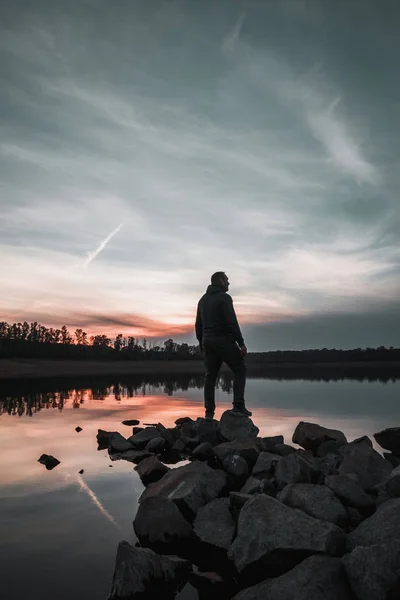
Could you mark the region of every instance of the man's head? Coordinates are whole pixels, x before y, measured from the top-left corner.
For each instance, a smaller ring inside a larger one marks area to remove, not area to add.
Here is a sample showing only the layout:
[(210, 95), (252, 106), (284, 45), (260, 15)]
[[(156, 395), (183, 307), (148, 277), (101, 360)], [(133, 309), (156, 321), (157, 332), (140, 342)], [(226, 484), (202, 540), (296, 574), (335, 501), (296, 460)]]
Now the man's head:
[(220, 271), (213, 274), (211, 278), (211, 284), (220, 286), (227, 291), (229, 288), (229, 284), (230, 286), (229, 280), (226, 274), (225, 273)]

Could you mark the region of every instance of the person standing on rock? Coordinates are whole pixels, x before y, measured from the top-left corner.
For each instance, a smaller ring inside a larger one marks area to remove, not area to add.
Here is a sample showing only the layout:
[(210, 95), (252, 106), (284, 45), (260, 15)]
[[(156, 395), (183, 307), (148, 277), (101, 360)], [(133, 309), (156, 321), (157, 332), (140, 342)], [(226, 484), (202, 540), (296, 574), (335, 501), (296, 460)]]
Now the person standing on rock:
[(222, 363), (225, 362), (234, 374), (233, 396), (233, 411), (239, 415), (251, 416), (253, 414), (245, 408), (244, 394), (246, 379), (246, 366), (244, 361), (247, 351), (236, 316), (231, 296), (226, 293), (230, 284), (227, 276), (224, 272), (220, 271), (213, 274), (211, 278), (211, 284), (207, 288), (206, 292), (198, 302), (195, 329), (200, 348), (203, 353), (205, 365), (204, 401), (207, 420), (213, 420), (215, 409), (215, 390), (216, 382)]

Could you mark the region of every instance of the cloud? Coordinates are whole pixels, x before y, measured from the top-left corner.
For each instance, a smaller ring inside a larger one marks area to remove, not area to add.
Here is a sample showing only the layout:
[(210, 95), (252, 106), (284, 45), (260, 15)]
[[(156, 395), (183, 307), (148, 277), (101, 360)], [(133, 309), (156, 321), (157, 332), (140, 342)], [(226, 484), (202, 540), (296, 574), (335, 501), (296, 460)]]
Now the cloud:
[(225, 36), (223, 40), (222, 47), (223, 53), (229, 56), (233, 54), (236, 46), (239, 40), (241, 32), (243, 28), (246, 17), (246, 11), (243, 11), (239, 16), (232, 30)]

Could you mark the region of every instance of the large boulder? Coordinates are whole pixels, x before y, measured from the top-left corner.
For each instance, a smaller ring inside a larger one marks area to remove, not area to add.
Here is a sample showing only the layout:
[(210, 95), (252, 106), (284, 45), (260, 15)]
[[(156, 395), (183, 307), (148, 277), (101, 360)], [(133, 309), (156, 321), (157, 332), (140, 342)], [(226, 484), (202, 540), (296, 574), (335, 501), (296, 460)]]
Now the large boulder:
[(212, 469), (205, 463), (196, 461), (171, 470), (163, 476), (161, 480), (149, 485), (140, 497), (139, 503), (151, 497), (160, 496), (171, 500), (176, 503), (178, 507), (186, 518), (190, 520), (194, 518), (200, 508), (221, 494), (222, 490), (227, 486), (227, 476), (221, 471)]
[(189, 544), (194, 542), (195, 538), (192, 528), (185, 518), (182, 515), (176, 504), (167, 498), (161, 497), (152, 497), (140, 503), (133, 524), (135, 533), (141, 545), (152, 549), (161, 553), (173, 553), (180, 552)]
[(259, 445), (262, 451), (265, 452), (274, 453), (274, 449), (277, 444), (284, 444), (284, 437), (281, 435), (275, 435), (277, 436), (259, 437), (257, 438), (257, 442)]
[(230, 483), (232, 487), (236, 488), (240, 488), (244, 483), (248, 477), (249, 473), (249, 468), (247, 463), (245, 459), (238, 455), (233, 454), (228, 456), (223, 460), (222, 467), (224, 471), (227, 475)]
[(151, 456), (141, 461), (135, 468), (135, 471), (137, 471), (142, 482), (144, 486), (148, 486), (150, 484), (160, 480), (170, 469), (168, 467), (158, 460), (158, 458), (154, 456)]
[(114, 432), (110, 434), (108, 445), (109, 453), (117, 453), (124, 452), (133, 448), (132, 444), (126, 439), (118, 432)]
[(377, 485), (375, 489), (380, 493), (385, 493), (389, 497), (396, 498), (400, 497), (400, 466), (398, 466), (382, 481)]
[(131, 436), (128, 440), (135, 449), (140, 450), (145, 449), (149, 442), (154, 438), (160, 437), (160, 434), (156, 427), (147, 427), (136, 434)]
[(400, 466), (400, 456), (396, 456), (395, 454), (391, 453), (383, 452), (383, 455), (386, 460), (394, 467), (396, 467)]
[(99, 428), (96, 437), (98, 445), (98, 450), (103, 450), (108, 448), (109, 447), (109, 443), (112, 435), (118, 432), (110, 432), (100, 429)]
[(208, 546), (222, 550), (227, 551), (231, 546), (235, 531), (235, 525), (232, 517), (229, 498), (217, 498), (201, 508), (198, 512), (193, 524), (194, 532), (199, 539), (206, 547)]
[(256, 439), (259, 432), (259, 430), (250, 418), (230, 410), (226, 410), (222, 415), (218, 427), (218, 431), (221, 438), (227, 441), (231, 441), (240, 439), (244, 439), (246, 440), (250, 438)]
[(339, 474), (344, 475), (356, 475), (360, 486), (366, 491), (370, 490), (388, 476), (392, 472), (392, 467), (389, 462), (384, 459), (383, 456), (371, 448), (364, 447), (360, 449), (355, 448), (345, 456), (339, 468)]
[(279, 455), (284, 457), (296, 452), (296, 450), (293, 446), (283, 443), (279, 443), (275, 445), (273, 450), (275, 454)]
[(297, 444), (307, 450), (314, 450), (323, 443), (331, 440), (345, 444), (348, 442), (344, 434), (340, 431), (323, 427), (315, 423), (305, 422), (301, 421), (297, 426), (292, 437), (292, 442)]
[(338, 453), (343, 457), (347, 456), (353, 453), (353, 451), (363, 451), (369, 452), (373, 447), (372, 442), (368, 436), (362, 436), (346, 444), (342, 445), (339, 449)]
[(181, 424), (180, 429), (180, 433), (181, 437), (192, 439), (197, 439), (199, 444), (203, 442), (210, 442), (213, 446), (217, 444), (221, 441), (218, 434), (218, 421), (214, 419), (211, 422), (203, 418), (199, 418), (194, 421), (186, 421)]
[(166, 428), (163, 424), (159, 423), (155, 426), (158, 431), (160, 436), (164, 438), (167, 447), (171, 448), (179, 436), (179, 432), (177, 428)]
[(275, 470), (275, 477), (278, 489), (283, 489), (287, 484), (304, 483), (315, 483), (318, 479), (320, 475), (320, 471), (315, 464), (311, 463), (308, 458), (304, 457), (298, 453), (294, 453), (282, 458), (276, 463)]
[(400, 427), (394, 427), (385, 429), (373, 434), (376, 441), (383, 449), (391, 451), (394, 455), (400, 456)]
[(253, 477), (250, 477), (243, 486), (240, 491), (241, 493), (246, 494), (265, 494), (269, 496), (276, 497), (277, 491), (275, 485), (270, 480), (263, 478), (261, 479)]
[(366, 519), (355, 529), (349, 535), (350, 546), (369, 546), (377, 544), (389, 542), (395, 539), (400, 539), (400, 498), (396, 498), (387, 501), (378, 508), (375, 513)]
[(125, 541), (121, 541), (118, 546), (115, 567), (111, 589), (108, 600), (142, 600), (161, 597), (168, 600), (174, 598), (176, 593), (182, 588), (188, 577), (191, 567), (189, 562), (176, 557), (160, 556), (148, 549), (134, 547)]
[(274, 474), (275, 468), (277, 462), (282, 459), (282, 456), (267, 452), (262, 452), (258, 457), (255, 465), (252, 472), (253, 476), (260, 478), (266, 477)]
[(374, 506), (375, 502), (373, 497), (365, 492), (356, 480), (345, 475), (330, 475), (325, 477), (325, 484), (345, 505), (357, 508), (370, 508)]
[(193, 450), (192, 455), (196, 460), (206, 461), (210, 460), (214, 456), (213, 449), (213, 448), (210, 442), (204, 442), (200, 444)]
[(394, 600), (400, 597), (400, 539), (389, 542), (366, 547), (357, 547), (349, 554), (345, 555), (342, 559), (350, 583), (358, 600)]
[(251, 470), (253, 468), (257, 460), (260, 450), (255, 441), (251, 439), (237, 440), (220, 444), (213, 449), (215, 454), (222, 463), (228, 456), (237, 455), (245, 459)]
[(347, 580), (343, 566), (339, 558), (320, 556), (310, 556), (287, 573), (273, 579), (268, 579), (257, 585), (244, 590), (234, 597), (235, 600), (353, 600), (354, 597)]
[(162, 453), (165, 448), (166, 443), (164, 438), (161, 436), (157, 437), (155, 437), (150, 440), (146, 446), (145, 449), (149, 452), (157, 454)]
[(240, 573), (252, 571), (255, 578), (257, 573), (264, 574), (266, 568), (272, 576), (284, 573), (309, 556), (315, 554), (325, 554), (333, 556), (341, 556), (345, 549), (345, 536), (342, 530), (333, 524), (321, 521), (310, 516), (299, 510), (288, 507), (276, 499), (265, 495), (258, 495), (246, 502), (240, 512), (238, 522), (237, 536), (230, 549), (228, 555), (234, 562), (236, 568)]
[(311, 516), (321, 520), (336, 524), (343, 528), (348, 522), (348, 515), (346, 509), (331, 490), (323, 485), (317, 485), (306, 483), (288, 484), (277, 496), (278, 500), (291, 507), (299, 509)]

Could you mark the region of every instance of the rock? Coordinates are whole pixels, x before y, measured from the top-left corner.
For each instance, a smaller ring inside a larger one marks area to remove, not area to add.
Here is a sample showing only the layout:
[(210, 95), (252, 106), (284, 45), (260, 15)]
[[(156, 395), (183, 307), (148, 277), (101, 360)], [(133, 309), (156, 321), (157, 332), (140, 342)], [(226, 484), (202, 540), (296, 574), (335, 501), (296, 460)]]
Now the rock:
[(320, 471), (305, 458), (298, 453), (294, 453), (282, 458), (281, 460), (276, 463), (275, 470), (275, 477), (278, 490), (283, 489), (287, 484), (302, 483), (313, 483), (317, 481)]
[(124, 452), (112, 453), (110, 457), (112, 461), (121, 460), (125, 460), (131, 462), (135, 464), (139, 464), (143, 460), (148, 458), (152, 456), (151, 452), (130, 449)]
[(355, 480), (344, 475), (332, 475), (325, 477), (325, 485), (346, 505), (357, 508), (371, 508), (375, 503), (374, 498), (365, 492), (359, 484)]
[(342, 458), (335, 454), (329, 453), (324, 456), (316, 459), (318, 461), (316, 465), (320, 469), (321, 473), (320, 479), (320, 483), (323, 483), (325, 476), (334, 475), (338, 475), (340, 465), (342, 461)]
[(230, 508), (230, 502), (229, 498), (218, 498), (213, 500), (201, 508), (199, 510), (193, 524), (194, 532), (199, 539), (206, 545), (227, 551), (231, 545), (235, 531), (235, 527)]
[(231, 582), (225, 580), (220, 574), (213, 572), (192, 571), (189, 575), (189, 581), (198, 593), (199, 600), (219, 600), (233, 597), (232, 596), (231, 591), (232, 587)]
[(160, 480), (170, 469), (158, 460), (154, 455), (143, 460), (135, 467), (135, 471), (138, 473), (143, 485), (147, 486), (150, 484)]
[(189, 417), (181, 417), (183, 418), (179, 418), (175, 421), (175, 425), (180, 426), (184, 424), (182, 423), (188, 423), (193, 422), (193, 419)]
[(214, 419), (213, 421), (208, 421), (203, 418), (198, 418), (195, 422), (194, 426), (195, 432), (195, 437), (199, 438), (199, 442), (208, 442), (215, 446), (220, 442), (218, 431), (218, 421)]
[(195, 459), (203, 461), (208, 461), (214, 456), (212, 444), (208, 442), (204, 442), (200, 444), (193, 450), (193, 451), (192, 455)]
[(229, 498), (232, 510), (241, 510), (241, 509), (247, 501), (253, 498), (253, 495), (248, 494), (241, 492), (231, 491), (229, 494)]
[(318, 520), (297, 509), (290, 508), (276, 499), (265, 495), (257, 495), (243, 506), (238, 519), (238, 533), (227, 555), (234, 561), (236, 569), (241, 573), (251, 570), (254, 574), (261, 573), (266, 569), (274, 577), (287, 571), (312, 554), (325, 554), (333, 556), (340, 556), (344, 553), (345, 545), (345, 536), (342, 530), (333, 524)]
[(180, 552), (190, 544), (195, 543), (195, 536), (191, 526), (182, 515), (176, 504), (167, 498), (161, 497), (153, 497), (140, 502), (133, 524), (134, 531), (141, 545), (152, 549), (160, 553), (173, 552), (171, 553)]
[(145, 446), (146, 451), (157, 454), (163, 452), (166, 443), (164, 438), (160, 436), (159, 437), (155, 437), (150, 440), (146, 447)]
[(178, 438), (172, 447), (172, 452), (179, 453), (185, 452), (184, 451), (186, 447), (186, 443), (189, 438), (185, 438), (179, 437), (181, 438)]
[(344, 445), (343, 442), (338, 441), (334, 440), (329, 440), (324, 442), (320, 445), (314, 450), (316, 456), (322, 458), (326, 456), (331, 454), (335, 455), (339, 455), (340, 448)]
[(254, 440), (235, 440), (233, 441), (220, 444), (213, 449), (215, 454), (220, 460), (222, 464), (226, 457), (233, 455), (238, 455), (245, 459), (250, 469), (254, 467), (260, 452), (259, 448)]
[(326, 428), (314, 423), (305, 422), (301, 421), (297, 426), (293, 435), (292, 442), (297, 444), (307, 450), (312, 450), (316, 448), (326, 441), (333, 440), (339, 442), (347, 443), (347, 440), (344, 434), (340, 431)]
[(264, 452), (274, 453), (274, 449), (276, 444), (284, 444), (284, 438), (281, 434), (276, 436), (262, 437), (257, 438), (257, 442), (260, 446), (261, 450)]
[(396, 498), (400, 497), (400, 466), (394, 469), (383, 481), (379, 483), (377, 487), (379, 492), (382, 492), (388, 495), (389, 497)]
[(118, 432), (108, 432), (104, 430), (98, 429), (98, 432), (96, 436), (98, 447), (97, 449), (100, 450), (107, 449), (112, 435)]
[(339, 558), (319, 556), (310, 556), (287, 573), (274, 579), (268, 579), (257, 585), (244, 590), (234, 597), (235, 600), (353, 600), (354, 597), (347, 580), (344, 568)]
[(148, 498), (156, 496), (167, 497), (177, 504), (183, 515), (190, 520), (194, 518), (200, 508), (215, 498), (219, 496), (227, 484), (227, 476), (221, 471), (212, 469), (205, 463), (196, 461), (171, 470), (158, 482), (150, 484), (140, 497), (139, 502), (143, 501)]
[(391, 451), (394, 454), (400, 457), (400, 427), (395, 427), (382, 430), (372, 435), (376, 441), (383, 449)]
[(369, 452), (373, 447), (372, 442), (368, 436), (363, 436), (356, 439), (346, 444), (342, 445), (339, 449), (339, 454), (343, 457), (347, 456), (352, 454), (354, 450), (364, 451)]
[(161, 437), (163, 437), (168, 447), (172, 448), (172, 447), (179, 436), (179, 431), (175, 428), (168, 428), (164, 427), (161, 423), (156, 424), (156, 428), (159, 433)]
[(80, 432), (83, 430), (80, 426), (77, 426), (75, 429), (75, 431), (79, 433)]
[(249, 473), (249, 468), (247, 463), (245, 459), (238, 455), (229, 455), (223, 460), (222, 467), (224, 471), (228, 476), (229, 481), (232, 486), (240, 488), (245, 482), (248, 477)]
[(140, 432), (136, 434), (131, 436), (128, 440), (132, 445), (135, 449), (140, 450), (145, 449), (148, 443), (154, 438), (161, 437), (156, 427), (147, 427)]
[(144, 431), (144, 427), (141, 427), (136, 426), (132, 427), (132, 435), (134, 435), (142, 431)]
[(133, 445), (118, 432), (113, 432), (109, 438), (109, 443), (108, 447), (110, 453), (118, 452), (118, 453), (133, 449)]
[(373, 449), (364, 447), (359, 449), (353, 448), (353, 450), (345, 456), (339, 468), (339, 474), (345, 475), (352, 474), (356, 475), (360, 485), (366, 492), (386, 478), (392, 470), (392, 466), (377, 452)]
[(274, 450), (274, 454), (276, 454), (284, 457), (294, 453), (296, 452), (296, 449), (292, 446), (287, 444), (281, 443), (279, 443), (275, 445)]
[(332, 491), (327, 487), (323, 485), (317, 485), (306, 483), (288, 484), (277, 496), (278, 500), (291, 507), (299, 509), (311, 516), (322, 521), (326, 521), (342, 527), (348, 524), (348, 514), (345, 508)]
[(135, 419), (129, 419), (131, 420), (126, 420), (122, 421), (122, 424), (128, 426), (135, 426), (139, 425), (140, 421)]
[(79, 472), (79, 474), (83, 474), (84, 473), (84, 469), (81, 469)]
[(121, 541), (118, 546), (115, 567), (111, 589), (108, 600), (119, 600), (156, 598), (171, 599), (183, 586), (187, 579), (191, 568), (189, 562), (176, 557), (160, 556), (148, 549), (134, 547), (125, 541)]
[(400, 466), (400, 457), (399, 457), (392, 453), (388, 453), (384, 452), (383, 455), (386, 460), (394, 467), (396, 467)]
[(171, 450), (164, 451), (163, 454), (159, 456), (160, 460), (165, 464), (177, 464), (183, 461), (184, 460), (181, 452), (179, 452), (175, 449), (171, 449)]
[(251, 474), (256, 477), (261, 478), (268, 476), (273, 475), (275, 468), (277, 462), (282, 459), (282, 456), (274, 454), (267, 452), (262, 452), (258, 457), (255, 465)]
[(179, 441), (180, 442), (184, 443), (184, 449), (189, 452), (195, 449), (200, 443), (200, 438), (198, 437), (190, 437), (182, 435), (181, 436), (177, 441), (174, 446), (175, 448)]
[(250, 495), (257, 494), (265, 494), (269, 496), (275, 497), (277, 493), (276, 488), (272, 482), (266, 479), (259, 479), (254, 477), (250, 477), (243, 486), (240, 491), (241, 493)]
[(349, 554), (345, 555), (342, 559), (349, 581), (358, 600), (386, 600), (395, 599), (400, 597), (400, 539), (389, 542), (366, 547), (357, 547)]
[(60, 461), (51, 455), (43, 454), (42, 454), (38, 460), (38, 462), (44, 465), (46, 465), (45, 466), (47, 470), (51, 470), (55, 468), (59, 463), (60, 465)]
[(241, 439), (247, 440), (250, 438), (256, 440), (259, 430), (250, 418), (243, 415), (238, 414), (231, 410), (227, 410), (222, 415), (218, 427), (218, 431), (222, 439), (229, 441)]
[(365, 516), (360, 511), (360, 510), (350, 506), (346, 507), (349, 519), (349, 523), (352, 530), (356, 527), (364, 520)]
[(400, 539), (400, 498), (389, 500), (380, 506), (373, 515), (367, 518), (354, 530), (349, 535), (349, 541), (355, 546), (370, 546), (376, 544), (389, 542), (395, 539)]
[(156, 427), (157, 423), (144, 423), (142, 424), (146, 427)]

